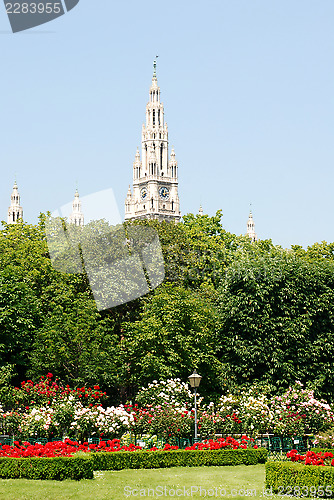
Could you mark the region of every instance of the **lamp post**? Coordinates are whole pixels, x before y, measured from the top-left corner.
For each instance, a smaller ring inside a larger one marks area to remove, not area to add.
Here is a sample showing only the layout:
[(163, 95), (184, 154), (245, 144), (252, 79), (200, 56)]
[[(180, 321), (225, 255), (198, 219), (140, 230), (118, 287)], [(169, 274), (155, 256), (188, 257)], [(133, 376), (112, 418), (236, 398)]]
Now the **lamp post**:
[(202, 378), (199, 374), (198, 375), (196, 370), (194, 370), (193, 374), (188, 377), (191, 386), (194, 390), (195, 400), (195, 428), (194, 443), (198, 442), (197, 431), (197, 389), (199, 386)]

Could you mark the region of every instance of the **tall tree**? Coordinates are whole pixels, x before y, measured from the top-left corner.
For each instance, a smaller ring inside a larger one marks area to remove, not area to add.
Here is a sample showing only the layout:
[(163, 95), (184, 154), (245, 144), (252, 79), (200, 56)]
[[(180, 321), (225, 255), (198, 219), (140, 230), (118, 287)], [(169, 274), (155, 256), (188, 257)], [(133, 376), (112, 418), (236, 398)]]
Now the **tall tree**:
[(209, 300), (210, 290), (205, 290), (202, 294), (169, 284), (160, 287), (145, 300), (141, 320), (124, 324), (124, 337), (121, 343), (121, 353), (127, 368), (127, 380), (129, 387), (139, 387), (155, 379), (162, 380), (169, 378), (180, 378), (185, 381), (195, 367), (203, 377), (203, 383), (201, 387), (201, 394), (220, 392), (220, 364), (217, 360), (215, 355), (219, 347), (217, 341), (217, 317), (214, 306)]
[(332, 262), (310, 263), (287, 252), (282, 252), (281, 257), (274, 258), (266, 256), (261, 259), (245, 259), (230, 266), (225, 283), (220, 292), (221, 342), (224, 347), (220, 354), (220, 358), (225, 368), (225, 384), (230, 385), (247, 385), (259, 380), (271, 384), (273, 390), (279, 390), (298, 380), (309, 383), (321, 394), (332, 401), (334, 396), (334, 375), (333, 366), (334, 344), (334, 266)]

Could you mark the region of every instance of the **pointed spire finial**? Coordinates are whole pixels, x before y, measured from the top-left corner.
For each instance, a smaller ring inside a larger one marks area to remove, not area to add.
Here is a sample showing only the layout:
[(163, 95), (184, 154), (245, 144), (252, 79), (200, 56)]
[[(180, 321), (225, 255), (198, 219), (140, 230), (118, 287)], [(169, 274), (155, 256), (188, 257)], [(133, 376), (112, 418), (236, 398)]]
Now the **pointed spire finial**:
[(153, 69), (154, 67), (153, 75), (153, 79), (157, 79), (156, 69), (157, 65), (157, 58), (160, 56), (156, 55), (156, 58), (153, 63)]

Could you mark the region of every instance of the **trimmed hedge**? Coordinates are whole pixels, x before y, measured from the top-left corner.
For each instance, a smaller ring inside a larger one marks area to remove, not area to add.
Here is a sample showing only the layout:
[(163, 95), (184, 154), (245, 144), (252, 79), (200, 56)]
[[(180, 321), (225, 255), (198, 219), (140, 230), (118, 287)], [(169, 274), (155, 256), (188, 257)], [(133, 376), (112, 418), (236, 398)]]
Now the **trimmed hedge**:
[(263, 448), (257, 449), (215, 450), (175, 450), (169, 451), (99, 452), (91, 452), (85, 456), (75, 457), (28, 457), (24, 458), (0, 457), (0, 479), (16, 479), (21, 478), (47, 480), (58, 480), (71, 479), (76, 480), (93, 478), (93, 470), (147, 469), (177, 467), (240, 465), (254, 465), (258, 463), (265, 463), (267, 456), (267, 450)]
[(268, 462), (265, 464), (266, 480), (266, 488), (271, 488), (273, 493), (277, 493), (281, 495), (289, 495), (294, 494), (298, 496), (299, 488), (303, 496), (318, 496), (314, 493), (319, 493), (323, 489), (325, 493), (317, 495), (325, 497), (332, 496), (332, 494), (326, 494), (326, 486), (328, 488), (327, 492), (334, 491), (334, 467), (328, 466), (305, 465), (300, 463), (286, 462)]
[(93, 461), (91, 456), (87, 457), (28, 457), (24, 458), (0, 457), (0, 478), (5, 479), (15, 479), (22, 478), (31, 479), (58, 480), (71, 479), (76, 480), (93, 478)]
[(92, 454), (92, 458), (94, 470), (147, 469), (177, 467), (220, 466), (229, 465), (254, 465), (260, 463), (265, 463), (267, 456), (267, 450), (263, 448), (255, 449), (239, 449), (233, 450), (186, 450), (156, 451), (120, 452), (108, 453), (100, 452)]

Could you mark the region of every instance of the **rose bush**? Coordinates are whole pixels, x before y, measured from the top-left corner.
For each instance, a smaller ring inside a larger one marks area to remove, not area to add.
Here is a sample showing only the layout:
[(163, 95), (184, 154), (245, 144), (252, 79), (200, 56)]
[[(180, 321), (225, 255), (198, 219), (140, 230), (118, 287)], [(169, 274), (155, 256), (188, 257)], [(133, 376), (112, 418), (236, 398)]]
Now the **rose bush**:
[(57, 378), (53, 379), (53, 373), (48, 373), (46, 377), (41, 377), (36, 384), (31, 380), (23, 381), (20, 387), (14, 388), (6, 398), (6, 406), (15, 409), (24, 408), (33, 406), (37, 407), (41, 407), (55, 403), (68, 398), (72, 396), (75, 400), (84, 402), (85, 406), (101, 404), (107, 393), (101, 391), (97, 385), (92, 388), (83, 387), (71, 389), (69, 385), (63, 386)]
[[(72, 456), (78, 452), (82, 452), (87, 453), (92, 452), (96, 453), (100, 452), (135, 451), (144, 449), (131, 443), (129, 446), (121, 446), (120, 440), (116, 439), (105, 441), (101, 440), (99, 444), (89, 444), (87, 441), (82, 444), (66, 438), (64, 442), (60, 441), (46, 443), (45, 445), (39, 444), (32, 445), (28, 442), (19, 443), (18, 441), (14, 441), (14, 446), (3, 445), (0, 451), (0, 457), (41, 457)], [(249, 447), (258, 448), (252, 445), (252, 439), (246, 436), (242, 436), (241, 443), (231, 437), (224, 439), (206, 441), (186, 448), (187, 450), (194, 449), (220, 449), (224, 448), (229, 449), (245, 448)], [(171, 445), (166, 443), (163, 448), (164, 451), (177, 450), (179, 446)], [(159, 449), (153, 446), (149, 451), (156, 451)]]
[(272, 424), (272, 429), (278, 434), (304, 435), (306, 433), (316, 433), (327, 429), (333, 425), (334, 419), (334, 415), (329, 405), (323, 400), (317, 400), (314, 396), (314, 391), (303, 389), (303, 384), (297, 380), (294, 386), (289, 388), (283, 395), (274, 397), (271, 402), (271, 408), (274, 416)]
[[(141, 403), (105, 408), (100, 403), (103, 394), (96, 385), (94, 389), (78, 388), (73, 390), (68, 387), (63, 387), (49, 375), (35, 385), (32, 381), (24, 382), (17, 402), (25, 400), (31, 404), (6, 411), (0, 404), (0, 423), (3, 434), (8, 434), (27, 439), (31, 437), (59, 438), (68, 437), (75, 439), (84, 440), (91, 436), (118, 438), (127, 433), (131, 436), (161, 439), (168, 441), (172, 438), (192, 438), (194, 431), (194, 412), (192, 400), (193, 395), (186, 384), (177, 379), (159, 382), (155, 381), (146, 388), (141, 389), (138, 399)], [(325, 433), (334, 423), (333, 413), (328, 403), (315, 399), (313, 391), (304, 389), (299, 381), (294, 386), (289, 388), (283, 395), (274, 397), (270, 400), (256, 387), (235, 394), (227, 393), (221, 397), (217, 406), (212, 403), (205, 406), (201, 400), (198, 409), (198, 429), (201, 439), (213, 439), (215, 435), (244, 434), (252, 436), (269, 432), (281, 435), (303, 435), (307, 433)], [(34, 404), (35, 399), (46, 402), (42, 405)], [(334, 439), (329, 436), (332, 446)]]
[(171, 436), (179, 438), (191, 436), (194, 420), (194, 410), (189, 410), (185, 407), (175, 406), (165, 402), (163, 404), (154, 406), (150, 405), (145, 408), (141, 408), (136, 405), (124, 405), (128, 412), (132, 415), (132, 419), (130, 423), (130, 429), (134, 434), (138, 436), (143, 434), (154, 435), (167, 441)]
[(287, 457), (294, 462), (301, 462), (305, 465), (330, 466), (334, 466), (333, 453), (329, 452), (317, 452), (309, 451), (304, 455), (299, 454), (298, 450), (293, 449), (287, 453)]
[(269, 402), (265, 394), (259, 394), (256, 388), (252, 388), (248, 390), (241, 391), (237, 394), (228, 393), (220, 398), (217, 410), (221, 419), (225, 419), (226, 423), (230, 425), (229, 432), (234, 433), (243, 432), (253, 436), (254, 435), (265, 433), (270, 429), (273, 418), (273, 414), (270, 408)]
[(254, 439), (244, 435), (240, 437), (240, 442), (233, 438), (229, 436), (225, 438), (220, 438), (216, 440), (209, 440), (202, 442), (195, 443), (191, 446), (184, 448), (187, 450), (200, 449), (198, 450), (208, 449), (212, 450), (225, 448), (230, 449), (236, 449), (240, 448), (244, 449), (251, 448), (257, 449), (259, 446), (252, 444), (254, 443)]
[[(162, 405), (168, 403), (177, 407), (184, 407), (191, 409), (194, 405), (194, 392), (189, 388), (188, 384), (183, 382), (178, 378), (159, 382), (155, 380), (146, 387), (141, 388), (136, 397), (136, 403), (141, 407)], [(197, 393), (197, 403), (199, 407), (203, 399)]]

